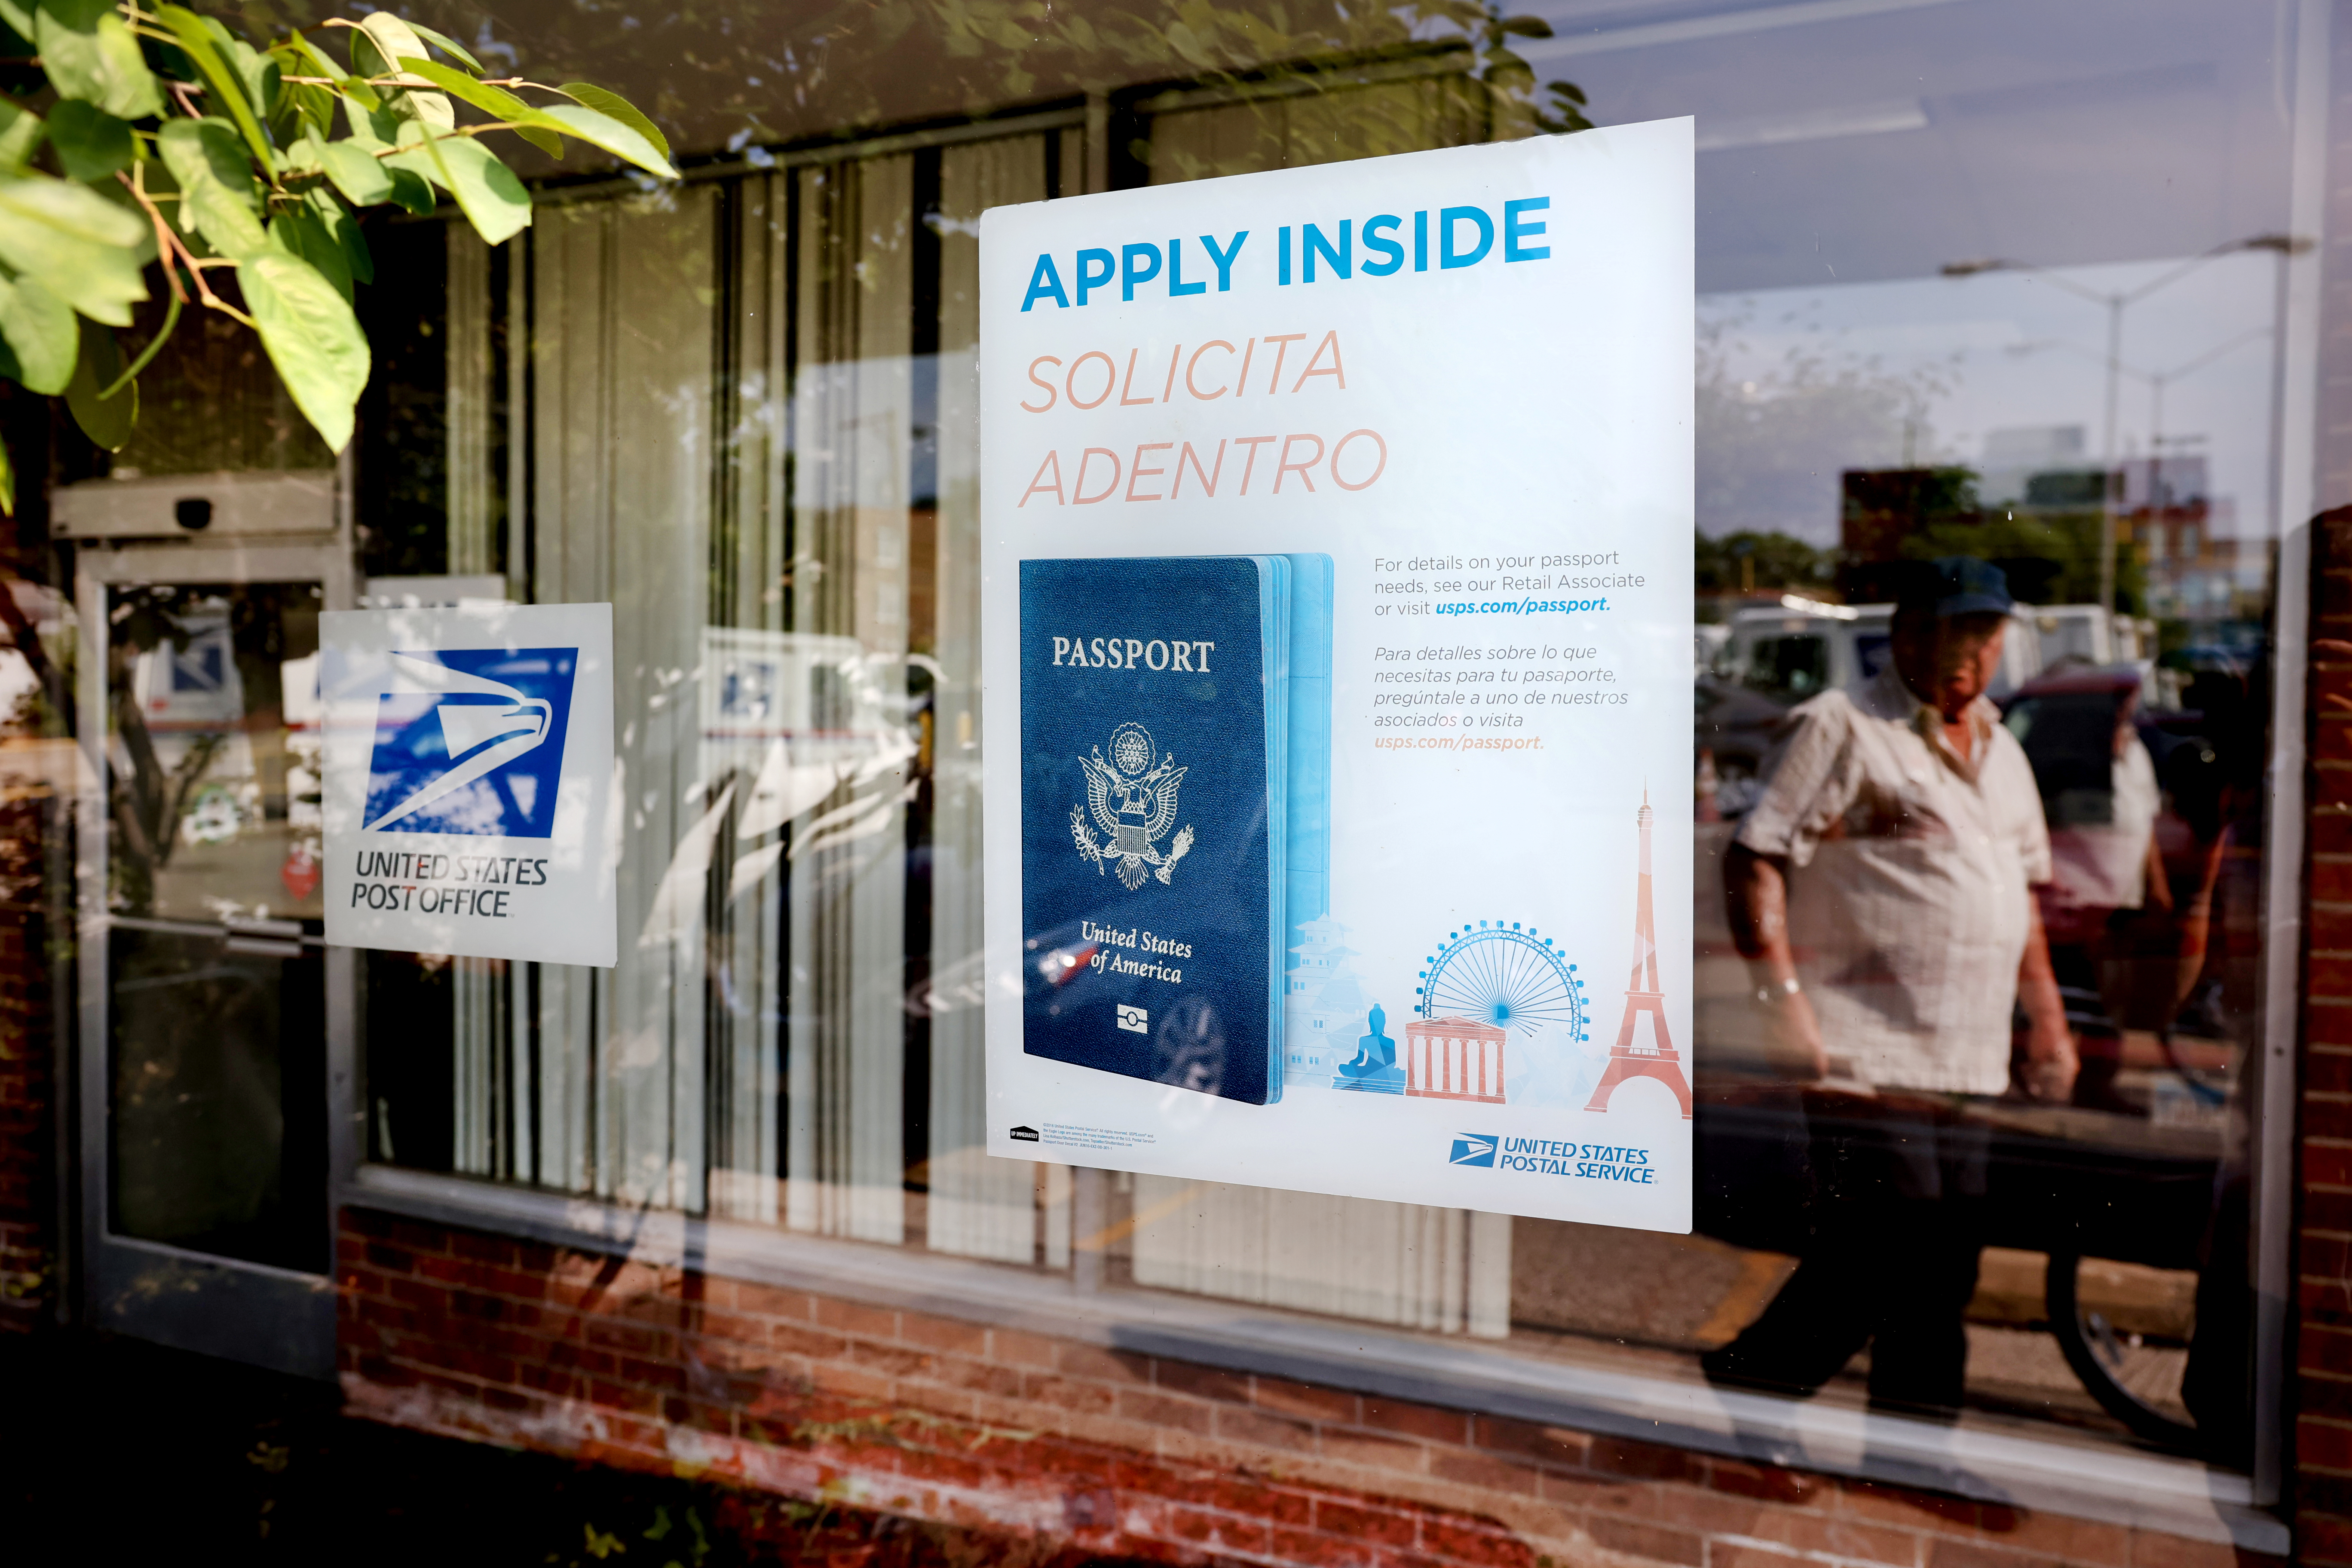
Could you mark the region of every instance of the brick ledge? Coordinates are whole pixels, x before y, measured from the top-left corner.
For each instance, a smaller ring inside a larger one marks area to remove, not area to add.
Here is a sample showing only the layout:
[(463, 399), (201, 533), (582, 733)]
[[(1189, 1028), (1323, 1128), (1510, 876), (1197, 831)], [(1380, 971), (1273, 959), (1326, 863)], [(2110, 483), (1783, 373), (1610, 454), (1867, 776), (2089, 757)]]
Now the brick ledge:
[[(1250, 1563), (1284, 1568), (1312, 1560), (1301, 1547), (1330, 1542), (1282, 1541), (1257, 1521), (1215, 1506), (1227, 1468), (1204, 1459), (1137, 1456), (1123, 1467), (1107, 1455), (1096, 1456), (1100, 1476), (1050, 1469), (1019, 1479), (999, 1468), (927, 1474), (914, 1454), (857, 1439), (785, 1447), (650, 1417), (628, 1415), (578, 1399), (544, 1399), (527, 1408), (497, 1408), (458, 1386), (387, 1386), (356, 1372), (342, 1377), (346, 1412), (361, 1418), (452, 1437), (551, 1453), (589, 1462), (698, 1479), (711, 1478), (775, 1494), (1026, 1539), (1023, 1560), (1034, 1561), (1054, 1548), (1110, 1553), (1189, 1568)], [(1314, 1496), (1325, 1513), (1369, 1513), (1366, 1504), (1383, 1504), (1380, 1522), (1420, 1528), (1415, 1563), (1437, 1568), (1447, 1559), (1524, 1567), (1549, 1560), (1580, 1568), (1659, 1568), (1652, 1553), (1611, 1549), (1571, 1510), (1449, 1482), (1373, 1493), (1328, 1491), (1294, 1455), (1277, 1455), (1294, 1468), (1281, 1477), (1292, 1498)], [(1182, 1502), (1132, 1485), (1139, 1472), (1158, 1468), (1192, 1497)], [(1759, 1542), (1776, 1558), (1794, 1559), (1787, 1546)], [(1488, 1512), (1464, 1512), (1473, 1496)], [(1105, 1484), (1124, 1469), (1128, 1486)], [(1463, 1545), (1486, 1548), (1463, 1558)]]
[(1090, 1295), (1041, 1287), (1039, 1276), (995, 1265), (615, 1205), (370, 1164), (338, 1196), (338, 1203), (516, 1236), (572, 1248), (1035, 1332), (1142, 1353), (1641, 1440), (1772, 1466), (1844, 1476), (2163, 1532), (2282, 1557), (2290, 1548), (2286, 1524), (2256, 1505), (2249, 1479), (2191, 1462), (2102, 1446), (1927, 1424), (1829, 1405), (1717, 1391), (1703, 1384), (1530, 1359), (1496, 1348), (1172, 1293), (1122, 1289)]

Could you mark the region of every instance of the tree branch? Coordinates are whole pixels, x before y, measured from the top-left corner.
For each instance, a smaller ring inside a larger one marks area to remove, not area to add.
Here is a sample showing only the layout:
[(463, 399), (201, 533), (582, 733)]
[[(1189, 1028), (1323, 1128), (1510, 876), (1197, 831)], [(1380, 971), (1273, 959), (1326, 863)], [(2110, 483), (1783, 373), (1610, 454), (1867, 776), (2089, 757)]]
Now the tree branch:
[(171, 258), (177, 246), (175, 235), (152, 198), (143, 188), (143, 164), (135, 166), (135, 174), (118, 172), (117, 177), (148, 215), (156, 233), (159, 254), (175, 298), (182, 304), (186, 303), (186, 295), (181, 285)]
[(157, 233), (160, 255), (176, 296), (184, 302), (186, 297), (180, 288), (175, 268), (170, 258), (175, 253), (189, 272), (201, 301), (209, 309), (219, 310), (250, 328), (257, 330), (257, 323), (247, 313), (220, 299), (210, 288), (204, 276), (205, 267), (236, 265), (228, 258), (194, 258), (183, 238), (170, 226), (143, 188), (143, 164), (137, 180), (118, 173), (119, 177), (148, 213)]

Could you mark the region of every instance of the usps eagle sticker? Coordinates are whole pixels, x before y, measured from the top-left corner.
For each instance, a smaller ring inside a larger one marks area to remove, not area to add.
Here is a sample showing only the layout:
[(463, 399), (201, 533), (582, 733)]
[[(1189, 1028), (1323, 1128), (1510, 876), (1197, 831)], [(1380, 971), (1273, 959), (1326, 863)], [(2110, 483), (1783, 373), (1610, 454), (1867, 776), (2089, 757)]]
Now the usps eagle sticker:
[(325, 847), (326, 939), (332, 944), (611, 967), (616, 961), (616, 846), (609, 841), (614, 753), (610, 605), (513, 605), (471, 604), (451, 608), (330, 612), (322, 616), (320, 691), (326, 712)]

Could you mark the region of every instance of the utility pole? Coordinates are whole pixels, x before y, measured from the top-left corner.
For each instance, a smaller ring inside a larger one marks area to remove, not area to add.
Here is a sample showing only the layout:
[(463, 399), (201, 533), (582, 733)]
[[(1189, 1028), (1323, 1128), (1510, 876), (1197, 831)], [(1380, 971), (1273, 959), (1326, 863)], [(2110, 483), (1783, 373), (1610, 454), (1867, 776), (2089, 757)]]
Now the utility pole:
[(2117, 547), (2116, 507), (2120, 479), (2117, 427), (2121, 370), (2122, 314), (2128, 297), (2117, 295), (2107, 298), (2108, 321), (2103, 446), (2098, 602), (2110, 621), (2116, 612)]

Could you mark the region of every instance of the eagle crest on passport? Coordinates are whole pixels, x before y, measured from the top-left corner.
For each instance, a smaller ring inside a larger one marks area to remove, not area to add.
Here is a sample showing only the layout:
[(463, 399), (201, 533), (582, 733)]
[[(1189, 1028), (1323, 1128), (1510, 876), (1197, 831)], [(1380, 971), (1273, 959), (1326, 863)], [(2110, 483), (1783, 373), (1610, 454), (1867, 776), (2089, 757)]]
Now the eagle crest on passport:
[[(1179, 830), (1164, 856), (1153, 847), (1173, 824), (1178, 809), (1178, 790), (1188, 770), (1175, 765), (1173, 757), (1160, 758), (1150, 732), (1138, 723), (1121, 724), (1110, 736), (1108, 761), (1100, 748), (1079, 760), (1087, 776), (1087, 802), (1072, 807), (1069, 823), (1080, 855), (1094, 863), (1099, 875), (1110, 861), (1121, 884), (1132, 892), (1153, 874), (1164, 886), (1171, 883), (1175, 867), (1192, 847), (1194, 833), (1189, 825)], [(1087, 825), (1088, 814), (1109, 837), (1108, 843), (1097, 841)]]

